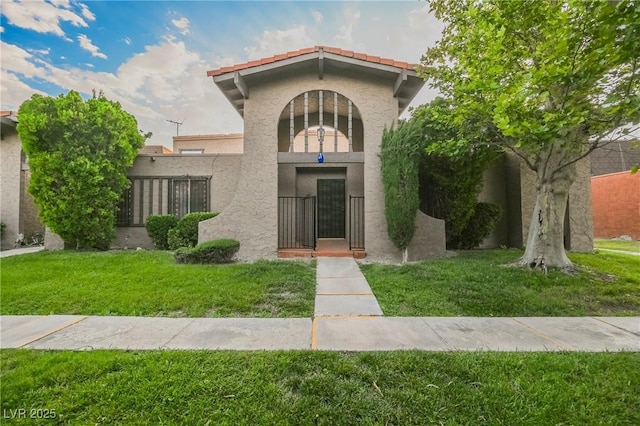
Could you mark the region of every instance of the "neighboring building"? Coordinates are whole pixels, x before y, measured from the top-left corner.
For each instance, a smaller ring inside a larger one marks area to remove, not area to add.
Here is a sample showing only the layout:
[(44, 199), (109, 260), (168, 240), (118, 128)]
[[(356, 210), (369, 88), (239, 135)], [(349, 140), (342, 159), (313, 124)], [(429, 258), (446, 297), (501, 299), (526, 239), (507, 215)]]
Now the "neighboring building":
[(629, 236), (635, 240), (640, 240), (640, 173), (631, 174), (629, 170), (616, 173), (591, 177), (593, 222), (594, 226), (594, 237), (606, 239), (619, 237), (625, 235)]
[(640, 140), (634, 139), (614, 141), (603, 147), (597, 149), (591, 153), (591, 175), (596, 176), (629, 171), (635, 165), (640, 165)]
[(595, 150), (591, 156), (592, 167), (591, 172), (592, 207), (594, 227), (594, 237), (606, 239), (627, 235), (636, 240), (640, 240), (640, 173), (631, 174), (630, 170), (632, 166), (640, 164), (640, 148), (638, 140), (623, 140), (610, 143), (606, 147)]
[(140, 149), (138, 153), (141, 154), (171, 154), (172, 150), (162, 145), (145, 145), (144, 147)]
[(234, 133), (232, 134), (193, 135), (183, 136), (177, 136), (173, 137), (173, 151), (179, 154), (189, 154), (193, 155), (202, 154), (243, 154), (243, 133)]
[(27, 191), (30, 178), (29, 167), (21, 146), (21, 142), (16, 130), (17, 120), (16, 114), (11, 111), (0, 111), (0, 221), (6, 225), (0, 243), (0, 248), (4, 250), (14, 247), (18, 234), (22, 234), (28, 238), (37, 233), (42, 233), (44, 229), (38, 217), (38, 211), (32, 197)]

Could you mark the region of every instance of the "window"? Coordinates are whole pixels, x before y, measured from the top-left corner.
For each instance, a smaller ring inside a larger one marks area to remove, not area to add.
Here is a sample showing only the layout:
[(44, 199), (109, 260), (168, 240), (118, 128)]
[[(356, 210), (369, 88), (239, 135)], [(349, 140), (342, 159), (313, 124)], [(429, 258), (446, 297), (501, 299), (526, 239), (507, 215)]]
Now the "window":
[(183, 176), (179, 177), (161, 176), (148, 177), (138, 176), (131, 178), (131, 185), (124, 193), (120, 201), (116, 215), (116, 225), (123, 227), (141, 227), (145, 225), (146, 219), (149, 215), (172, 214), (180, 218), (189, 213), (194, 212), (209, 211), (210, 205), (210, 176)]
[(204, 149), (180, 149), (180, 154), (193, 155), (197, 155), (202, 154), (204, 153)]
[(198, 178), (187, 178), (183, 179), (172, 179), (170, 182), (170, 212), (180, 218), (189, 213), (196, 212), (208, 211), (208, 179)]
[(116, 226), (130, 226), (133, 221), (133, 207), (132, 200), (133, 192), (130, 186), (125, 192), (122, 197), (119, 203), (117, 212), (116, 217)]

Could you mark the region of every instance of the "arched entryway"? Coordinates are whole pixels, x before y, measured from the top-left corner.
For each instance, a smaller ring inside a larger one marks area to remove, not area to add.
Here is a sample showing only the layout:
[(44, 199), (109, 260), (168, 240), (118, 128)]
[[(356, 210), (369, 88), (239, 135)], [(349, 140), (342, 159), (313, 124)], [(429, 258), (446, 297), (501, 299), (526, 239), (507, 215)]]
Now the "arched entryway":
[(289, 101), (282, 109), (278, 124), (278, 143), (279, 249), (300, 249), (313, 250), (330, 239), (332, 247), (343, 245), (347, 254), (356, 249), (364, 251), (364, 211), (362, 207), (364, 202), (364, 136), (362, 120), (357, 106), (347, 97), (337, 92), (325, 90), (314, 90), (301, 93)]

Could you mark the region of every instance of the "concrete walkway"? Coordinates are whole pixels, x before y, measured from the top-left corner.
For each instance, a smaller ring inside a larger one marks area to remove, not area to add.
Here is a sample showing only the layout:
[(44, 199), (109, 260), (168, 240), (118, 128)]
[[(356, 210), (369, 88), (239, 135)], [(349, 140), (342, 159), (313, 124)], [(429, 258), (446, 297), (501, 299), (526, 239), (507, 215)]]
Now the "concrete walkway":
[(13, 256), (32, 253), (38, 252), (43, 250), (46, 248), (43, 246), (33, 246), (35, 247), (17, 248), (0, 251), (0, 258)]
[(0, 348), (60, 349), (81, 350), (108, 349), (149, 350), (155, 349), (268, 350), (386, 351), (415, 349), (430, 351), (479, 350), (502, 351), (640, 351), (640, 317), (570, 317), (564, 318), (532, 317), (510, 318), (450, 317), (384, 317), (376, 299), (353, 259), (339, 258), (319, 258), (317, 266), (317, 292), (314, 318), (164, 318), (56, 315), (42, 316), (0, 316)]
[(353, 258), (339, 257), (318, 257), (317, 261), (316, 276), (316, 292), (314, 317), (334, 317), (383, 316), (382, 311), (370, 287)]
[(625, 254), (627, 255), (640, 256), (640, 252), (636, 252), (620, 250), (606, 249), (602, 248), (598, 248), (597, 250), (602, 251), (616, 253)]

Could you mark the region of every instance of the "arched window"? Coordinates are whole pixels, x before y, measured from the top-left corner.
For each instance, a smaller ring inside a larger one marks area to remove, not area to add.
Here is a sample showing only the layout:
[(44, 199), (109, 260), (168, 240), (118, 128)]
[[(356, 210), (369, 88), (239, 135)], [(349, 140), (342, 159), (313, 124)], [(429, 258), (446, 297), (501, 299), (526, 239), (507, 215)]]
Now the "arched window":
[(280, 115), (278, 127), (278, 152), (360, 152), (364, 150), (363, 129), (362, 120), (358, 110), (351, 100), (337, 92), (325, 90), (315, 90), (301, 93), (290, 101), (283, 109)]

